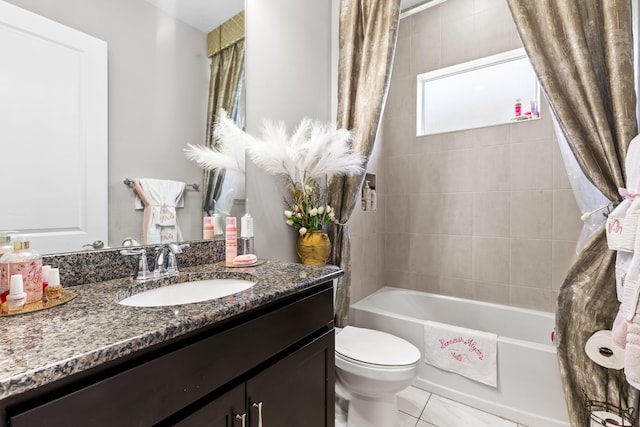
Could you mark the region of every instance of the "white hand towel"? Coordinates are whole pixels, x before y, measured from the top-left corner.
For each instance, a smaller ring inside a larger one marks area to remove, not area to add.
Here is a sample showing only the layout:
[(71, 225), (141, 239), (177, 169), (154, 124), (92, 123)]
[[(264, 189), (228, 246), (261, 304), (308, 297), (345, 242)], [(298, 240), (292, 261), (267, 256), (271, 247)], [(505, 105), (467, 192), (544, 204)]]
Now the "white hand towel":
[(425, 345), (425, 362), (444, 370), (454, 372), (479, 382), (495, 387), (497, 386), (497, 335), (490, 333), (473, 330), (440, 323), (427, 321), (424, 325)]
[(177, 216), (176, 209), (183, 194), (185, 186), (183, 182), (166, 180), (148, 179), (136, 179), (134, 182), (134, 190), (144, 205), (142, 244), (152, 244), (182, 240), (181, 233), (177, 220)]

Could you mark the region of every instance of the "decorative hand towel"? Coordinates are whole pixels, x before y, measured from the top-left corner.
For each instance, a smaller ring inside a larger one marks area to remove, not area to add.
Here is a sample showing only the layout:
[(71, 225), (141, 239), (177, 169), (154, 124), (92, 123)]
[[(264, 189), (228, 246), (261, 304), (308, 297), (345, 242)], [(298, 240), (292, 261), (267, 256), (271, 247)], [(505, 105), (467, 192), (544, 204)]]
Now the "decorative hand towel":
[(441, 369), (459, 374), (479, 382), (495, 387), (497, 386), (497, 335), (489, 333), (428, 321), (424, 323), (425, 347), (425, 362)]
[(182, 182), (166, 180), (148, 179), (136, 179), (134, 182), (134, 191), (144, 205), (142, 240), (142, 244), (152, 244), (166, 242), (177, 241), (182, 239), (181, 232), (177, 220), (176, 207), (179, 205), (186, 185)]
[(608, 215), (605, 227), (607, 241), (609, 249), (619, 251), (624, 251), (629, 252), (633, 251), (633, 239), (630, 239), (629, 232), (623, 234), (626, 216), (632, 201), (629, 199), (625, 199)]

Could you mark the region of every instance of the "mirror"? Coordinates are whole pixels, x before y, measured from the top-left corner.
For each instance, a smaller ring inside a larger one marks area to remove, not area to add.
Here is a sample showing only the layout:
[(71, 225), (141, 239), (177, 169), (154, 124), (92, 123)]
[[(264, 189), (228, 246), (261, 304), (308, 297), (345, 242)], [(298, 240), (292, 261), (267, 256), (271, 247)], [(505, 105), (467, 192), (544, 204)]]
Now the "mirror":
[[(243, 9), (245, 0), (118, 0), (106, 2), (98, 0), (43, 2), (39, 0), (7, 0), (6, 2), (87, 34), (106, 42), (108, 53), (108, 230), (107, 246), (120, 246), (126, 237), (139, 238), (142, 225), (142, 210), (135, 210), (133, 190), (123, 183), (125, 179), (146, 178), (165, 179), (200, 185), (201, 191), (184, 190), (184, 208), (176, 210), (184, 240), (196, 240), (202, 237), (202, 205), (203, 171), (182, 154), (187, 143), (204, 144), (206, 133), (210, 64), (207, 49), (207, 33)], [(47, 220), (48, 213), (64, 200), (43, 203), (36, 216)], [(0, 159), (16, 158), (6, 152), (7, 143), (0, 146)], [(61, 248), (41, 251), (46, 254), (77, 249)], [(42, 193), (35, 191), (33, 197), (46, 200)], [(189, 25), (182, 21), (191, 20), (190, 15), (198, 19)], [(21, 215), (20, 210), (9, 205), (15, 215)], [(0, 220), (0, 229), (8, 228)], [(199, 12), (199, 6), (208, 8)]]

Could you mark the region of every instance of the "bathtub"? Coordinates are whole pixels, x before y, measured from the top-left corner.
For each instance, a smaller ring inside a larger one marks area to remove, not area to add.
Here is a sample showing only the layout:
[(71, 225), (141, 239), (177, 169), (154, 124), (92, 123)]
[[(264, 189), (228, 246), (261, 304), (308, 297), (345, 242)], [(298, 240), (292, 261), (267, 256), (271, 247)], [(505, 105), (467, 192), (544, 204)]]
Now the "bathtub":
[(498, 384), (495, 388), (434, 367), (421, 361), (415, 386), (453, 400), (511, 420), (528, 427), (568, 427), (569, 423), (564, 399), (555, 347), (550, 340), (555, 322), (554, 315), (549, 313), (390, 287), (385, 287), (350, 306), (349, 323), (356, 326), (384, 331), (406, 339), (424, 352), (423, 319), (498, 334)]

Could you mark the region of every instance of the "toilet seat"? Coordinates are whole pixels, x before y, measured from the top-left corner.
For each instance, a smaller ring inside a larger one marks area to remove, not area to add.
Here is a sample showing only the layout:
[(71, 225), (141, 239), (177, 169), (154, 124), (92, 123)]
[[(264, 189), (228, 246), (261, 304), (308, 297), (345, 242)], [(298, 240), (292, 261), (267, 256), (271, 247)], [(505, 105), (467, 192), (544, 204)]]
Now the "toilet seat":
[(380, 369), (402, 369), (416, 365), (421, 357), (420, 351), (412, 344), (399, 337), (380, 331), (350, 326), (346, 326), (340, 333), (336, 335), (335, 344), (336, 357), (352, 364), (364, 367), (374, 367)]

